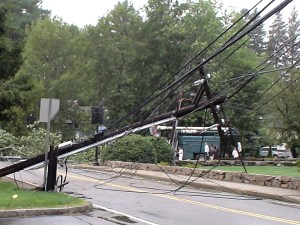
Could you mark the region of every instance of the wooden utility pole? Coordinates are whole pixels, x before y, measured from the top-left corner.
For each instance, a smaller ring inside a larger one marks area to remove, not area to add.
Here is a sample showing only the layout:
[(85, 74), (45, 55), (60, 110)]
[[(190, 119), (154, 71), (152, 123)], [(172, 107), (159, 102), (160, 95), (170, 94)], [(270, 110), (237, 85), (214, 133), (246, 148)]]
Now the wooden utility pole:
[[(206, 109), (218, 104), (224, 103), (228, 98), (225, 96), (220, 96), (212, 99), (211, 100), (202, 102), (195, 105), (191, 105), (183, 108), (160, 115), (152, 117), (142, 121), (127, 126), (115, 131), (105, 133), (101, 132), (94, 135), (90, 137), (90, 138), (79, 143), (76, 143), (69, 147), (62, 149), (58, 149), (58, 156), (66, 154), (74, 151), (77, 149), (79, 149), (112, 137), (121, 134), (130, 130), (136, 129), (156, 122), (163, 121), (170, 118), (179, 118), (184, 116), (192, 112)], [(1, 177), (17, 172), (26, 168), (42, 162), (44, 159), (44, 155), (39, 155), (35, 157), (22, 162), (0, 169), (0, 177)]]
[(58, 159), (57, 158), (58, 148), (53, 148), (53, 146), (50, 147), (49, 156), (48, 172), (47, 181), (47, 188), (44, 190), (50, 191), (54, 191), (55, 189), (56, 184), (57, 170), (57, 163)]
[[(176, 119), (173, 124), (172, 127), (170, 138), (170, 143), (172, 147), (176, 150), (177, 150), (177, 131), (176, 131), (178, 124), (178, 119)], [(182, 95), (182, 89), (179, 90), (178, 98), (176, 106), (176, 110), (179, 110), (181, 107), (182, 97), (183, 93)]]
[[(208, 84), (207, 77), (207, 76), (204, 71), (204, 68), (200, 66), (199, 71), (200, 75), (200, 79), (203, 80), (202, 86), (199, 89), (194, 100), (196, 104), (200, 99), (205, 91), (206, 96), (208, 101), (212, 99), (212, 96), (210, 88)], [(216, 105), (211, 105), (211, 107), (210, 107), (213, 117), (215, 125), (216, 124), (218, 124), (218, 128), (217, 126), (219, 136), (220, 138), (220, 147), (224, 149), (220, 149), (220, 153), (223, 153), (223, 155), (225, 154), (225, 150), (226, 142), (224, 136), (224, 131), (222, 130), (221, 121), (219, 117), (216, 109)]]

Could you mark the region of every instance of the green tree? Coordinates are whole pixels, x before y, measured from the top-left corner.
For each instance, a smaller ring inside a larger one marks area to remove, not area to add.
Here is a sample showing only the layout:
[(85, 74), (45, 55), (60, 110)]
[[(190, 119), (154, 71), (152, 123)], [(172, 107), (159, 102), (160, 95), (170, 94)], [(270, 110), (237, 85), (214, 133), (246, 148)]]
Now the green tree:
[[(264, 26), (264, 24), (261, 24), (249, 34), (250, 38), (249, 42), (248, 44), (249, 48), (253, 50), (259, 54), (261, 54), (265, 53), (267, 48), (265, 39), (266, 37), (266, 32)], [(258, 12), (257, 8), (255, 8), (255, 10), (251, 13), (246, 16), (245, 21), (247, 22), (251, 20), (256, 16)], [(252, 24), (255, 22), (260, 19), (260, 15), (253, 20)], [(242, 10), (242, 14), (243, 14), (247, 12), (246, 10)]]
[(25, 28), (31, 25), (33, 21), (45, 17), (49, 14), (49, 11), (38, 8), (41, 1), (33, 0), (20, 1), (12, 0), (13, 1), (3, 0), (0, 3), (0, 55), (1, 92), (0, 121), (2, 127), (16, 134), (21, 134), (25, 130), (26, 124), (25, 120), (26, 116), (26, 110), (28, 107), (28, 102), (26, 98), (32, 86), (26, 75), (22, 78), (14, 78), (14, 76), (18, 70), (22, 62), (21, 54), (23, 50), (25, 33)]
[(21, 135), (26, 133), (26, 118), (31, 108), (30, 109), (31, 104), (30, 100), (31, 92), (33, 86), (29, 77), (25, 75), (24, 77), (14, 78), (0, 84), (1, 85), (0, 96), (0, 120), (1, 128), (6, 130), (16, 135)]
[[(265, 120), (265, 126), (268, 128), (266, 132), (273, 133), (273, 142), (287, 142), (291, 146), (299, 144), (299, 127), (296, 121), (299, 121), (299, 106), (298, 101), (300, 92), (297, 87), (299, 76), (299, 71), (295, 68), (286, 68), (280, 72), (273, 73), (273, 78), (270, 79), (270, 84), (272, 81), (272, 85), (267, 85), (270, 87), (268, 92), (264, 95), (264, 101), (268, 102), (263, 109), (263, 113)], [(286, 53), (281, 59), (281, 65), (288, 67), (294, 67), (299, 61), (299, 44), (297, 38), (289, 43), (285, 49)], [(291, 40), (299, 35), (299, 22), (298, 15), (295, 9), (293, 9), (290, 15), (286, 30), (288, 31), (285, 37), (287, 40)], [(271, 41), (278, 40), (279, 43), (283, 41), (281, 36), (280, 38), (281, 33), (279, 32), (274, 32), (269, 44), (271, 44)], [(283, 23), (277, 18), (278, 22), (276, 23), (283, 25)]]
[(138, 39), (142, 19), (128, 1), (116, 4), (115, 8), (104, 17), (100, 19), (96, 27), (88, 29), (92, 49), (93, 48), (91, 56), (94, 70), (92, 72), (90, 78), (90, 86), (91, 90), (89, 102), (94, 105), (104, 104), (109, 116), (109, 121), (115, 121), (119, 118), (124, 115), (132, 109), (137, 97), (136, 92), (140, 83), (135, 83), (137, 74), (137, 66), (133, 61), (139, 57), (138, 50), (142, 47)]
[[(89, 88), (84, 80), (88, 80), (85, 69), (90, 65), (84, 55), (86, 39), (84, 31), (80, 31), (77, 27), (66, 24), (59, 20), (44, 19), (36, 22), (27, 32), (26, 44), (24, 49), (23, 58), (24, 62), (16, 77), (19, 78), (27, 77), (33, 85), (32, 91), (28, 97), (28, 101), (30, 101), (30, 105), (28, 113), (33, 111), (37, 116), (39, 112), (39, 102), (42, 97), (53, 98), (57, 98), (61, 100), (59, 116), (56, 120), (61, 122), (53, 127), (58, 131), (63, 132), (66, 138), (74, 137), (74, 131), (73, 126), (80, 126), (79, 122), (82, 121), (85, 113), (79, 108), (79, 102), (85, 102), (86, 97), (83, 97)], [(86, 90), (82, 94), (81, 90)], [(67, 125), (71, 123), (72, 127)], [(74, 102), (77, 104), (72, 105)]]
[(288, 26), (288, 37), (290, 40), (295, 39), (289, 43), (287, 47), (288, 48), (287, 55), (287, 60), (286, 65), (291, 66), (292, 66), (296, 63), (299, 58), (300, 52), (300, 47), (299, 38), (297, 38), (300, 34), (300, 22), (298, 16), (298, 12), (297, 12), (295, 7), (294, 7), (289, 17)]
[(268, 46), (268, 50), (267, 51), (269, 55), (271, 55), (276, 52), (274, 62), (274, 66), (277, 68), (281, 68), (285, 66), (286, 64), (285, 48), (279, 51), (279, 50), (288, 39), (287, 34), (286, 23), (283, 21), (281, 13), (278, 13), (275, 19), (270, 27), (269, 34)]
[(46, 10), (39, 8), (41, 1), (39, 0), (26, 0), (22, 1), (14, 0), (2, 0), (0, 3), (0, 9), (5, 10), (5, 17), (4, 26), (5, 36), (1, 38), (0, 43), (4, 43), (1, 48), (1, 55), (0, 59), (1, 65), (1, 79), (6, 79), (13, 76), (17, 71), (22, 62), (21, 57), (21, 53), (23, 48), (25, 33), (25, 28), (31, 25), (33, 21), (43, 18), (48, 16), (50, 12)]

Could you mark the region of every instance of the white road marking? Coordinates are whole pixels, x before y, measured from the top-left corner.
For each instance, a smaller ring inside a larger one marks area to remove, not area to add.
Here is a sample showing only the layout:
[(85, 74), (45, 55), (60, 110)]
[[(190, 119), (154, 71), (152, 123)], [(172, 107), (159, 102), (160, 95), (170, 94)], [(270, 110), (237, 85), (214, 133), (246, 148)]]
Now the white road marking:
[(142, 222), (146, 224), (153, 225), (158, 225), (160, 224), (152, 223), (152, 222), (141, 219), (127, 214), (114, 210), (110, 209), (106, 207), (93, 204), (93, 207), (97, 209), (100, 209), (111, 212), (121, 215), (125, 216), (132, 219)]

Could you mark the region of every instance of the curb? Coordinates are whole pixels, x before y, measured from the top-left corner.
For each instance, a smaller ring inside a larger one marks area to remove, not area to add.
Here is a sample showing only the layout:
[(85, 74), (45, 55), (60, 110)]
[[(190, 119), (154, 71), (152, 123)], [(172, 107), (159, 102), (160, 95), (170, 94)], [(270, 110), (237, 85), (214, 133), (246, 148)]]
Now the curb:
[(91, 203), (88, 204), (83, 206), (73, 207), (54, 208), (34, 209), (20, 209), (12, 210), (0, 211), (0, 218), (19, 217), (27, 217), (52, 215), (69, 214), (81, 213), (85, 212), (89, 212), (93, 210), (93, 207)]

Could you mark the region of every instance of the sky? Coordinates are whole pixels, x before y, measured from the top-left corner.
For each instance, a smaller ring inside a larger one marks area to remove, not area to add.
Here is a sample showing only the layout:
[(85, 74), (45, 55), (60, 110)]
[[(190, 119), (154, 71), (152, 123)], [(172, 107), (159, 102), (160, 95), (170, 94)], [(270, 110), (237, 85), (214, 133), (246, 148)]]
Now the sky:
[[(52, 16), (57, 16), (62, 18), (65, 23), (74, 24), (80, 27), (84, 27), (84, 25), (96, 25), (99, 17), (103, 16), (109, 11), (113, 9), (115, 4), (117, 4), (119, 0), (43, 0), (42, 8), (50, 10), (52, 12)], [(243, 8), (251, 8), (258, 0), (222, 0), (226, 8), (232, 8), (238, 11)], [(281, 13), (284, 15), (290, 14), (292, 7), (295, 6), (298, 11), (300, 18), (300, 0), (295, 0)], [(144, 5), (147, 3), (147, 0), (130, 0), (134, 5), (136, 9), (140, 9)], [(284, 0), (276, 0), (274, 6), (278, 4)], [(269, 2), (269, 0), (264, 0), (263, 2)]]

